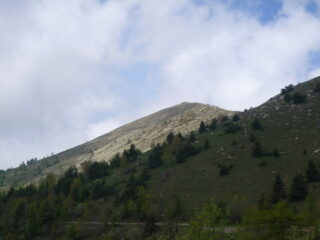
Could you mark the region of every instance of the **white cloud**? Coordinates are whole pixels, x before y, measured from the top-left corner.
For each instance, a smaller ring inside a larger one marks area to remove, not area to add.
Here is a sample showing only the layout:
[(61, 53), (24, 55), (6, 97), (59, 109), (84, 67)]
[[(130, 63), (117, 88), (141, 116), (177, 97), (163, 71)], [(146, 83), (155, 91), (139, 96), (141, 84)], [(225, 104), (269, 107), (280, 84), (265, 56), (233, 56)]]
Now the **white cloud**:
[[(317, 66), (311, 69), (309, 65), (309, 53), (320, 50), (320, 20), (306, 10), (305, 5), (312, 0), (295, 1), (285, 0), (283, 9), (273, 21), (263, 24), (254, 16), (232, 8), (221, 1), (209, 2), (204, 5), (198, 5), (190, 0), (147, 0), (110, 0), (103, 2), (96, 0), (20, 0), (20, 1), (0, 1), (0, 109), (1, 113), (0, 126), (0, 167), (7, 167), (16, 165), (23, 160), (36, 156), (40, 157), (52, 152), (60, 151), (102, 134), (120, 125), (152, 111), (184, 101), (193, 101), (209, 103), (231, 109), (241, 109), (260, 104), (279, 91), (285, 84), (303, 80), (318, 73)], [(122, 74), (129, 68), (133, 68), (138, 64), (145, 64), (149, 70), (144, 74)], [(140, 90), (137, 95), (133, 86), (138, 85)]]

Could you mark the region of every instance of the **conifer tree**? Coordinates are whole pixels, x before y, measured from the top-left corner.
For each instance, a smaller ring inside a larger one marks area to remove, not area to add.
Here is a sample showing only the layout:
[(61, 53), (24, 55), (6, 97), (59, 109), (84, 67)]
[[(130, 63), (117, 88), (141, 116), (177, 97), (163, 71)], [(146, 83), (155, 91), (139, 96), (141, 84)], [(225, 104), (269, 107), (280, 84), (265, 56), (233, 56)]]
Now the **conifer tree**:
[(255, 142), (254, 146), (252, 150), (252, 156), (256, 158), (264, 156), (263, 155), (263, 151), (261, 147), (261, 144), (259, 142)]
[(259, 203), (258, 201), (259, 209), (262, 210), (267, 209), (269, 206), (267, 199), (266, 199), (264, 194), (262, 193), (260, 196)]
[(172, 144), (174, 139), (174, 137), (175, 137), (173, 132), (170, 132), (167, 137), (166, 139), (167, 139), (168, 144)]
[(110, 168), (113, 169), (119, 168), (121, 164), (121, 157), (119, 153), (118, 153), (111, 159), (110, 164)]
[(209, 125), (209, 129), (211, 130), (215, 130), (217, 127), (217, 119), (213, 119)]
[(275, 148), (272, 154), (274, 158), (275, 156), (276, 158), (280, 156), (280, 154), (277, 148)]
[(285, 186), (285, 185), (282, 180), (280, 175), (279, 172), (276, 176), (273, 186), (272, 194), (271, 199), (272, 203), (275, 204), (280, 201), (286, 199)]
[(202, 120), (199, 127), (199, 133), (203, 133), (207, 131), (207, 128), (204, 122)]
[(162, 164), (162, 158), (163, 150), (159, 143), (157, 144), (151, 152), (148, 158), (148, 165), (150, 169), (152, 169), (160, 167)]
[(304, 200), (307, 196), (308, 192), (307, 185), (307, 183), (304, 176), (301, 174), (296, 174), (292, 180), (290, 195), (290, 200), (293, 201), (300, 201)]
[(194, 131), (193, 130), (190, 134), (189, 139), (190, 142), (195, 142), (196, 138), (195, 137)]
[(252, 125), (251, 125), (253, 130), (262, 130), (262, 126), (258, 118), (255, 118), (252, 123)]
[(254, 134), (251, 133), (250, 136), (250, 142), (255, 142), (256, 140), (256, 136), (255, 138)]
[(319, 169), (315, 163), (314, 161), (310, 160), (308, 163), (308, 165), (306, 169), (306, 177), (308, 182), (315, 182), (320, 180), (320, 174)]

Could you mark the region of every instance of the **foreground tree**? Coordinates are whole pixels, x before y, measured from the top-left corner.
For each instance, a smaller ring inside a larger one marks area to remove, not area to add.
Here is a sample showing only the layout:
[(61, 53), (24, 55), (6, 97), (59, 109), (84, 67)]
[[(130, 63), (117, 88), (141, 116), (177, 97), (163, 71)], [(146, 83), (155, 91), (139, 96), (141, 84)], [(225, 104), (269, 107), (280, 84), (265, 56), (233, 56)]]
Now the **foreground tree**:
[(216, 204), (210, 201), (202, 210), (199, 214), (194, 217), (186, 234), (184, 239), (193, 240), (207, 240), (224, 239), (224, 228), (228, 223), (228, 218), (229, 214), (224, 209), (220, 207)]
[(255, 208), (251, 209), (245, 214), (243, 222), (246, 229), (240, 235), (241, 240), (255, 239), (260, 240), (278, 240), (293, 239), (288, 236), (292, 234), (292, 226), (297, 226), (299, 223), (299, 219), (295, 213), (291, 210), (286, 202), (280, 200), (271, 210), (265, 209), (260, 210)]

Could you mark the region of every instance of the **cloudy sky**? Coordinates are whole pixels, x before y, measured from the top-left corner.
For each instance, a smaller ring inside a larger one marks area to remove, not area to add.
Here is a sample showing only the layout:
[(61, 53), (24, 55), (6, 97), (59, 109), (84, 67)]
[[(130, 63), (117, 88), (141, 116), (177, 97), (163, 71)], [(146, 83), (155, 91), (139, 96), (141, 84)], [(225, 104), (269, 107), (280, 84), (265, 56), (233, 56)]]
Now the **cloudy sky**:
[(228, 109), (239, 110), (259, 105), (275, 94), (286, 84), (301, 82), (320, 74), (320, 0), (142, 0), (0, 0), (0, 168), (13, 167), (33, 157), (40, 158), (87, 141), (135, 119), (165, 107), (185, 101), (208, 103)]

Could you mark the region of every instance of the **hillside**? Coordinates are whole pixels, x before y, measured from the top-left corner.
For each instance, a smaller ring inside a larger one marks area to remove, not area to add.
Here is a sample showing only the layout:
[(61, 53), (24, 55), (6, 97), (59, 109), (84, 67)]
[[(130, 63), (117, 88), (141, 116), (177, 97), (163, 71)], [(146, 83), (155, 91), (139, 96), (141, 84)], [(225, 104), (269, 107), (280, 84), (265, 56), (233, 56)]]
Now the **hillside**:
[[(52, 239), (90, 239), (181, 239), (178, 234), (191, 234), (188, 239), (208, 239), (219, 232), (215, 227), (224, 227), (221, 239), (286, 239), (311, 239), (308, 233), (314, 233), (320, 217), (318, 210), (320, 200), (320, 77), (295, 86), (288, 86), (281, 90), (281, 94), (275, 96), (261, 106), (227, 116), (219, 116), (201, 120), (197, 114), (198, 124), (193, 127), (198, 130), (182, 134), (169, 132), (163, 136), (163, 142), (155, 145), (149, 150), (142, 152), (132, 144), (121, 153), (115, 156), (109, 161), (94, 161), (94, 157), (99, 155), (97, 150), (90, 153), (92, 157), (81, 165), (81, 171), (75, 167), (71, 167), (57, 176), (50, 174), (36, 186), (32, 185), (11, 189), (6, 193), (0, 194), (0, 216), (5, 216), (1, 233), (31, 236), (39, 236), (46, 240), (49, 235)], [(145, 121), (156, 119), (160, 122), (173, 115), (176, 110), (170, 111), (166, 109), (132, 124), (141, 127)], [(225, 230), (230, 228), (230, 224), (244, 224), (244, 229), (236, 225), (232, 228), (244, 235), (224, 235)], [(192, 238), (194, 232), (208, 231), (206, 238)], [(97, 146), (109, 135), (105, 135), (91, 142), (91, 146)], [(23, 167), (2, 174), (23, 173)], [(211, 220), (217, 213), (217, 219), (228, 219), (219, 223)], [(127, 131), (138, 130), (127, 125), (123, 127)], [(279, 222), (284, 223), (281, 229), (275, 224)], [(308, 165), (313, 175), (306, 171)], [(202, 109), (205, 105), (194, 104)], [(159, 113), (164, 118), (155, 117)], [(280, 179), (277, 186), (275, 179)], [(80, 146), (75, 149), (79, 152)], [(74, 153), (74, 148), (69, 154)], [(202, 212), (202, 206), (206, 206)]]
[(142, 152), (149, 150), (151, 146), (164, 141), (169, 132), (185, 134), (197, 129), (201, 120), (208, 121), (220, 115), (232, 115), (233, 111), (228, 111), (217, 107), (198, 103), (189, 103), (185, 102), (178, 105), (164, 109), (125, 125), (95, 139), (86, 143), (39, 161), (13, 169), (0, 173), (0, 185), (4, 187), (11, 185), (16, 185), (25, 184), (31, 182), (36, 182), (50, 172), (57, 174), (61, 173), (69, 167), (74, 165), (79, 167), (84, 161), (108, 161), (117, 153), (129, 148), (133, 142)]
[[(292, 177), (298, 173), (304, 173), (309, 160), (313, 160), (320, 165), (320, 92), (314, 92), (316, 84), (320, 82), (320, 77), (296, 86), (293, 92), (300, 92), (308, 96), (305, 103), (296, 104), (284, 100), (284, 95), (279, 94), (260, 106), (240, 113), (240, 120), (235, 123), (243, 128), (233, 133), (226, 133), (225, 128), (221, 126), (214, 130), (198, 135), (195, 146), (202, 146), (207, 139), (210, 144), (210, 148), (191, 158), (182, 165), (175, 165), (156, 170), (151, 181), (151, 189), (168, 198), (176, 193), (180, 193), (188, 204), (194, 206), (209, 199), (224, 200), (236, 206), (246, 206), (258, 201), (260, 195), (270, 196), (272, 183), (277, 172), (281, 174), (289, 192)], [(264, 154), (258, 158), (252, 155), (255, 142), (259, 143)], [(221, 165), (233, 165), (229, 175), (223, 176), (219, 175)], [(256, 117), (261, 124), (262, 130), (252, 130), (252, 123)], [(281, 153), (279, 157), (271, 156), (276, 148)], [(319, 192), (320, 185), (314, 183), (312, 189)]]

